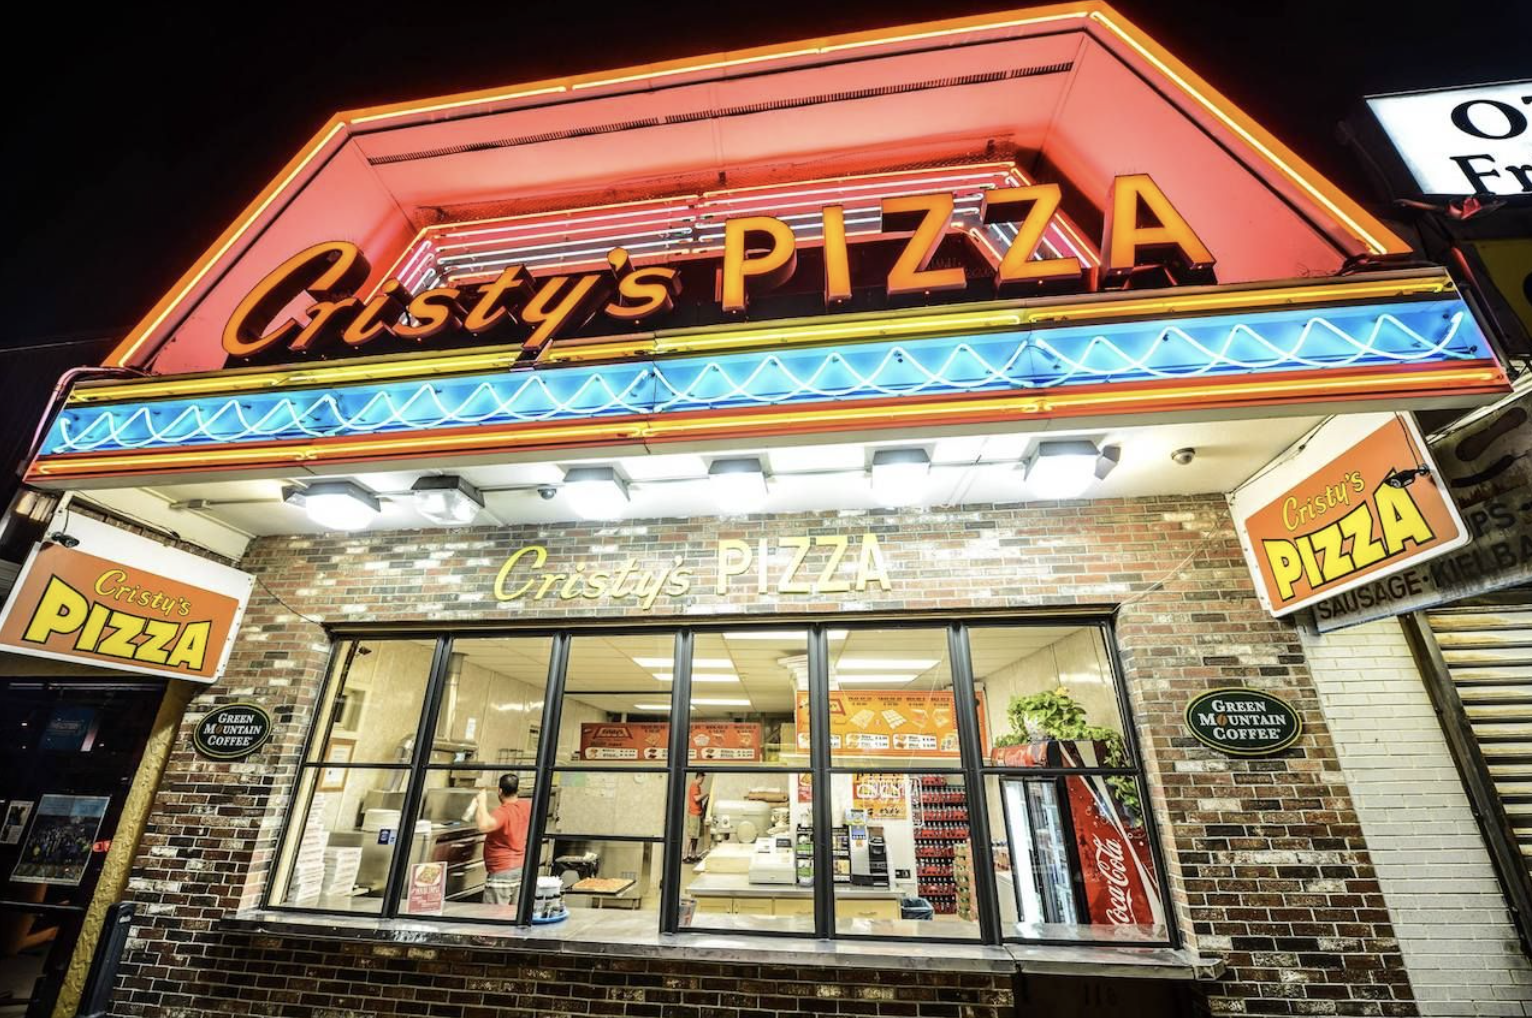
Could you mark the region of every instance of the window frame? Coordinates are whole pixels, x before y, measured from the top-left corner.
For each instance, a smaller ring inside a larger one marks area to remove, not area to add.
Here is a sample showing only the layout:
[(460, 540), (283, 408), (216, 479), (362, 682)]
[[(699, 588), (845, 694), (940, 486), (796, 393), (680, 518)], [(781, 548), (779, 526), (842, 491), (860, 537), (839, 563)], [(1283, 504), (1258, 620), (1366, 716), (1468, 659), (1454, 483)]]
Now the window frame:
[[(837, 933), (832, 837), (814, 837), (813, 932), (761, 929), (751, 936), (990, 946), (1005, 944), (1074, 947), (1179, 948), (1182, 943), (1132, 709), (1110, 608), (1044, 611), (966, 611), (726, 617), (663, 617), (639, 623), (598, 620), (457, 623), (448, 625), (355, 623), (325, 628), (332, 642), (315, 705), (322, 709), (345, 680), (336, 660), (348, 645), (393, 639), (434, 639), (436, 643), (411, 761), (381, 768), (408, 772), (402, 816), (412, 818), (420, 811), (426, 779), (432, 771), (513, 770), (532, 776), (531, 809), (522, 887), (534, 887), (544, 845), (557, 837), (547, 830), (547, 807), (557, 773), (597, 771), (665, 774), (664, 833), (658, 837), (613, 835), (587, 839), (660, 844), (661, 871), (657, 934), (716, 935), (721, 931), (679, 926), (687, 781), (693, 773), (807, 774), (817, 788), (828, 790), (831, 775), (864, 772), (867, 765), (833, 765), (830, 745), (829, 630), (917, 628), (944, 631), (960, 743), (956, 766), (930, 766), (915, 761), (879, 767), (880, 772), (913, 776), (930, 773), (961, 776), (966, 796), (974, 867), (978, 938)], [(1138, 786), (1151, 856), (1158, 875), (1166, 929), (1165, 939), (1126, 943), (1104, 939), (1024, 937), (1002, 929), (989, 820), (989, 780), (1011, 777), (1054, 778), (1070, 775), (1130, 776)], [(1126, 767), (993, 767), (984, 755), (971, 655), (971, 630), (1060, 626), (1094, 629), (1105, 647), (1130, 765)], [(807, 767), (732, 765), (689, 760), (689, 724), (674, 723), (677, 704), (690, 704), (694, 641), (698, 633), (723, 633), (747, 628), (804, 630), (807, 635), (810, 750)], [(674, 635), (674, 664), (667, 759), (663, 764), (630, 766), (556, 759), (572, 643), (579, 638), (650, 634), (660, 631)], [(551, 640), (539, 740), (534, 762), (511, 767), (487, 763), (432, 765), (421, 749), (430, 744), (440, 713), (450, 659), (456, 639), (539, 638)], [(444, 922), (530, 928), (534, 894), (519, 894), (515, 920), (409, 914), (401, 901), (414, 834), (414, 822), (401, 822), (379, 913), (365, 913), (381, 921)], [(331, 725), (317, 714), (309, 719), (273, 864), (262, 895), (263, 909), (319, 915), (357, 915), (347, 910), (276, 903), (276, 876), (289, 849), (294, 821), (309, 805), (298, 802), (308, 770), (337, 766), (307, 759)], [(816, 832), (832, 831), (831, 796), (816, 793), (810, 816)]]

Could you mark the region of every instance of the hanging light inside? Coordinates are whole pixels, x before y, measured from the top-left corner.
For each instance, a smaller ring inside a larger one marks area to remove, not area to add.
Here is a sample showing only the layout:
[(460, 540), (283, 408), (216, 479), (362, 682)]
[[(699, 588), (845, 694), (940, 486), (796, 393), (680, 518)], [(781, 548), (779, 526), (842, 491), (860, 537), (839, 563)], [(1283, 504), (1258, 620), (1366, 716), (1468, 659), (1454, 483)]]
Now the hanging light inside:
[(759, 512), (763, 509), (768, 491), (761, 459), (751, 457), (714, 460), (709, 469), (709, 484), (720, 512), (724, 515), (741, 515)]
[(1120, 460), (1120, 446), (1112, 446), (1102, 449), (1088, 439), (1042, 440), (1021, 463), (1026, 482), (1036, 496), (1043, 499), (1062, 500), (1080, 497), (1096, 480), (1105, 478)]
[(284, 490), (284, 501), (302, 508), (311, 522), (327, 530), (350, 531), (365, 529), (381, 512), (381, 502), (375, 494), (353, 481), (348, 480), (317, 481), (301, 489), (293, 487)]
[(904, 448), (900, 449), (882, 449), (875, 451), (871, 467), (872, 487), (875, 498), (885, 507), (898, 507), (912, 505), (920, 501), (925, 493), (931, 458), (924, 448)]
[(435, 523), (446, 526), (467, 524), (472, 522), (485, 505), (481, 492), (471, 483), (458, 475), (435, 475), (420, 477), (412, 486), (415, 509), (422, 516)]
[(578, 517), (588, 520), (610, 520), (620, 517), (629, 499), (628, 485), (613, 467), (576, 467), (565, 470), (563, 489), (569, 506)]

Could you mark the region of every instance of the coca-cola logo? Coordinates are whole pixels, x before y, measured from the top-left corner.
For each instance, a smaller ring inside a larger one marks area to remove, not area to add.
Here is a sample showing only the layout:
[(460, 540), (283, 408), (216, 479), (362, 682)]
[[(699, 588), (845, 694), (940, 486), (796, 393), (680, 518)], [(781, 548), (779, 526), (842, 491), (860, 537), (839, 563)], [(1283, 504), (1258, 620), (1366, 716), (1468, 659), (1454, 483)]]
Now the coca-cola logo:
[(1109, 902), (1106, 914), (1111, 923), (1118, 925), (1137, 925), (1133, 907), (1128, 866), (1122, 842), (1104, 841), (1098, 836), (1093, 835), (1094, 860), (1097, 869), (1106, 881), (1108, 888)]

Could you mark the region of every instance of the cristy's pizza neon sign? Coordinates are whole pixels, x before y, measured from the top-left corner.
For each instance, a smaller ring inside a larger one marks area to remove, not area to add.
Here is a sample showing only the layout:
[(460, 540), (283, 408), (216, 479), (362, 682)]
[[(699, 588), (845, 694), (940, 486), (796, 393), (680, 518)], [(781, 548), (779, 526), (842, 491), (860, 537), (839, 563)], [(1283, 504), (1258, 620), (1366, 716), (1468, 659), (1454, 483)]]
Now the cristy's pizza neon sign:
[[(681, 291), (681, 274), (674, 264), (637, 265), (624, 247), (610, 249), (604, 270), (533, 277), (522, 265), (509, 265), (492, 280), (472, 286), (442, 285), (411, 294), (398, 277), (386, 280), (367, 298), (357, 295), (370, 274), (370, 264), (355, 243), (332, 241), (312, 245), (278, 266), (241, 300), (223, 329), (222, 344), (228, 354), (244, 359), (281, 346), (296, 353), (328, 349), (362, 349), (382, 336), (424, 342), (458, 333), (479, 336), (494, 332), (510, 332), (533, 357), (551, 340), (601, 315), (617, 324), (644, 324), (672, 310)], [(981, 211), (985, 223), (1014, 223), (1017, 232), (991, 273), (996, 293), (1124, 286), (1135, 269), (1162, 266), (1174, 282), (1209, 281), (1214, 256), (1148, 174), (1117, 176), (1106, 200), (1100, 275), (1073, 256), (1038, 257), (1043, 235), (1059, 212), (1063, 192), (1057, 184), (1043, 183), (986, 190)], [(881, 284), (890, 297), (965, 290), (971, 279), (963, 266), (933, 264), (953, 221), (954, 193), (938, 192), (888, 197), (881, 201), (883, 235), (903, 235), (902, 246)], [(727, 219), (715, 298), (725, 312), (744, 313), (751, 297), (786, 283), (798, 270), (798, 239), (785, 221), (765, 214)], [(819, 209), (824, 301), (829, 308), (852, 297), (852, 244), (848, 243), (842, 204), (828, 204)], [(315, 301), (298, 316), (283, 316), (283, 309), (306, 294)]]

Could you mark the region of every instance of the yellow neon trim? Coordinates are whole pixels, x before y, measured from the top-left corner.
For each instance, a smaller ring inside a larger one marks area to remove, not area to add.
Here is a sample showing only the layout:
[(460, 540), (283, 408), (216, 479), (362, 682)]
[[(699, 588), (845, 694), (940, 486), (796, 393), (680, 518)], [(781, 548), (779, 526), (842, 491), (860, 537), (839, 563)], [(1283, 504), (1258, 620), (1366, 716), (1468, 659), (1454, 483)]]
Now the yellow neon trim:
[[(1269, 163), (1348, 228), (1377, 254), (1410, 250), (1408, 245), (1363, 211), (1341, 192), (1283, 146), (1208, 85), (1197, 80), (1193, 73), (1124, 18), (1122, 27), (1111, 19), (1122, 16), (1097, 9), (1088, 15), (1119, 38), (1260, 154)], [(1369, 219), (1373, 229), (1388, 240), (1379, 240), (1358, 219), (1362, 217)], [(1315, 177), (1320, 183), (1313, 183), (1308, 177)]]
[[(1128, 392), (1075, 393), (1065, 390), (1044, 394), (1026, 394), (907, 405), (834, 405), (812, 409), (676, 420), (660, 417), (641, 422), (578, 422), (528, 429), (509, 439), (472, 428), (387, 439), (366, 439), (299, 446), (274, 459), (272, 449), (231, 447), (158, 453), (121, 453), (79, 458), (40, 458), (33, 466), (29, 476), (58, 478), (96, 473), (141, 471), (145, 466), (211, 468), (226, 466), (319, 462), (358, 457), (448, 452), (464, 447), (532, 445), (599, 440), (629, 441), (675, 437), (739, 426), (743, 433), (786, 426), (929, 417), (952, 418), (1002, 411), (1028, 415), (1124, 404), (1158, 404), (1188, 398), (1193, 404), (1211, 399), (1258, 399), (1292, 393), (1310, 394), (1331, 391), (1387, 390), (1398, 387), (1399, 373), (1389, 372), (1338, 379), (1267, 380), (1200, 386), (1177, 386)], [(1447, 391), (1467, 385), (1505, 387), (1505, 375), (1496, 367), (1431, 372), (1432, 390)]]
[[(625, 357), (707, 351), (722, 352), (835, 340), (866, 340), (929, 330), (933, 335), (963, 329), (1004, 329), (1030, 324), (1237, 309), (1256, 310), (1276, 306), (1335, 300), (1348, 301), (1456, 292), (1446, 272), (1399, 278), (1356, 277), (1317, 284), (1116, 299), (1089, 299), (1063, 303), (938, 313), (920, 312), (843, 321), (830, 318), (809, 324), (728, 329), (714, 328), (632, 336), (604, 342), (553, 344), (543, 356), (544, 363), (576, 363)], [(508, 369), (520, 361), (520, 345), (446, 354), (398, 357), (280, 369), (236, 369), (231, 371), (80, 386), (69, 395), (69, 406), (232, 393), (304, 386), (322, 386), (372, 380), (400, 380), (448, 373), (457, 374)]]
[(107, 357), (104, 366), (126, 366), (150, 333), (159, 327), (175, 308), (211, 269), (215, 262), (223, 257), (288, 186), (346, 125), (343, 121), (335, 120), (296, 157), (296, 165), (290, 164), (288, 172), (272, 182), (246, 211), (182, 278), (177, 285), (134, 329)]
[(516, 91), (506, 92), (475, 93), (462, 98), (448, 98), (432, 104), (420, 106), (411, 105), (406, 109), (372, 113), (361, 112), (346, 119), (348, 124), (362, 124), (406, 114), (424, 114), (492, 102), (513, 100), (568, 91), (568, 86), (560, 83), (543, 87), (524, 88)]

